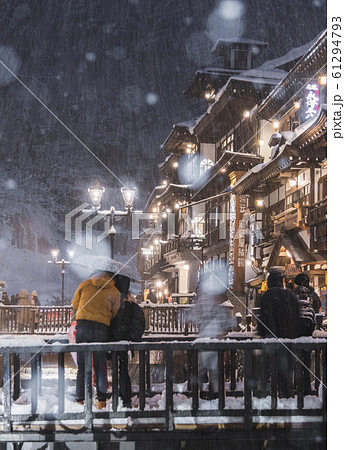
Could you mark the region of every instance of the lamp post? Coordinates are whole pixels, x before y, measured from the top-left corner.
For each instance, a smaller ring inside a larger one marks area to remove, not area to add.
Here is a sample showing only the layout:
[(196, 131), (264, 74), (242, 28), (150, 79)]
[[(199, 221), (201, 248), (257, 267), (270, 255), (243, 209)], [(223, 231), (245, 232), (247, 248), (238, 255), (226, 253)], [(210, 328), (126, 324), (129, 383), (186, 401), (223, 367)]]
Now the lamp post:
[[(61, 287), (61, 302), (62, 306), (64, 306), (65, 296), (65, 285), (64, 281), (65, 273), (65, 266), (71, 264), (71, 261), (66, 260), (64, 259), (58, 260), (58, 256), (60, 252), (57, 248), (53, 248), (55, 249), (51, 249), (52, 261), (48, 261), (48, 263), (52, 263), (56, 265), (60, 265), (61, 267), (62, 286)], [(70, 259), (73, 259), (74, 254), (74, 250), (67, 250)]]
[[(122, 187), (121, 192), (123, 198), (124, 206), (124, 210), (120, 211), (116, 210), (114, 206), (111, 206), (109, 210), (101, 210), (101, 202), (104, 191), (105, 193), (105, 188), (101, 186), (98, 179), (96, 178), (94, 185), (90, 188), (88, 190), (90, 197), (92, 208), (97, 214), (101, 214), (105, 217), (110, 217), (110, 226), (109, 230), (110, 244), (110, 250), (112, 260), (114, 255), (114, 241), (116, 233), (115, 222), (119, 220), (124, 216), (129, 216), (133, 212), (132, 209), (135, 195), (136, 191), (136, 188), (132, 188)], [(138, 213), (141, 213), (141, 211), (134, 211)], [(91, 210), (87, 210), (88, 212)]]

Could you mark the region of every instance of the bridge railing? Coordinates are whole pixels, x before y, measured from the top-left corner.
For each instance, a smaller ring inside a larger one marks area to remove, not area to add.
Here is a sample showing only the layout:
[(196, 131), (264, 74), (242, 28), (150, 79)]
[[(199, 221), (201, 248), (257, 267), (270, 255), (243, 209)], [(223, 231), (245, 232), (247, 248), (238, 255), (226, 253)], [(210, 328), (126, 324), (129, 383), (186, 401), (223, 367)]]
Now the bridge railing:
[[(12, 334), (46, 334), (67, 333), (71, 323), (72, 311), (71, 306), (42, 306), (38, 307), (22, 306), (0, 306), (0, 333)], [(194, 334), (198, 332), (198, 326), (191, 323), (188, 317), (188, 312), (193, 305), (163, 304), (141, 304), (144, 311), (146, 325), (145, 334)]]
[[(59, 344), (40, 346), (15, 346), (15, 341), (9, 346), (1, 346), (0, 367), (3, 399), (0, 408), (0, 442), (8, 439), (9, 433), (22, 432), (16, 434), (19, 440), (25, 440), (25, 431), (33, 432), (34, 424), (39, 423), (41, 436), (55, 426), (55, 432), (88, 433), (107, 427), (113, 431), (125, 428), (130, 431), (151, 427), (164, 431), (190, 430), (190, 423), (195, 427), (207, 425), (218, 429), (230, 427), (249, 431), (286, 422), (288, 427), (315, 427), (320, 430), (324, 428), (326, 413), (327, 357), (325, 339), (304, 338), (295, 340), (242, 340), (229, 339), (224, 341), (210, 340), (197, 340), (193, 342), (159, 342), (92, 344)], [(92, 355), (94, 351), (108, 351), (111, 355), (111, 379), (112, 397), (105, 410), (98, 411), (92, 404), (92, 392), (87, 383), (91, 365)], [(66, 360), (70, 352), (85, 352), (85, 406), (77, 405), (80, 409), (66, 410)], [(119, 377), (118, 352), (131, 350), (138, 353), (138, 385), (136, 391), (136, 401), (132, 401), (132, 408), (122, 408), (119, 398)], [(278, 396), (278, 364), (282, 345), (291, 353), (295, 368), (295, 385), (294, 398), (281, 400)], [(200, 365), (200, 357), (206, 353), (216, 358), (218, 393), (211, 399), (203, 392), (204, 386), (201, 382), (202, 371)], [(45, 377), (41, 359), (49, 354), (56, 356), (57, 381), (51, 385), (49, 403), (39, 394)], [(31, 394), (26, 396), (29, 408), (25, 413), (15, 412), (14, 403), (19, 394), (20, 377), (24, 372), (30, 375), (28, 382)], [(312, 356), (312, 397), (305, 397), (303, 391), (303, 361), (302, 353), (308, 351)], [(162, 353), (162, 380), (158, 387), (152, 385), (150, 366), (154, 352)], [(176, 384), (174, 378), (174, 361), (184, 355), (188, 368), (184, 384)], [(262, 372), (259, 363), (269, 348), (269, 362), (265, 366), (268, 383), (260, 387)], [(242, 361), (242, 382), (238, 383), (238, 355)], [(157, 395), (161, 396), (155, 408), (150, 408), (150, 399)], [(53, 392), (56, 396), (56, 406), (51, 399)], [(24, 354), (27, 362), (21, 362)], [(43, 408), (48, 403), (48, 411)], [(74, 425), (68, 425), (71, 419)]]
[(37, 307), (27, 306), (0, 306), (0, 333), (15, 334), (21, 333), (26, 334), (51, 334), (67, 332), (71, 322), (71, 316), (72, 308), (69, 306), (41, 306)]

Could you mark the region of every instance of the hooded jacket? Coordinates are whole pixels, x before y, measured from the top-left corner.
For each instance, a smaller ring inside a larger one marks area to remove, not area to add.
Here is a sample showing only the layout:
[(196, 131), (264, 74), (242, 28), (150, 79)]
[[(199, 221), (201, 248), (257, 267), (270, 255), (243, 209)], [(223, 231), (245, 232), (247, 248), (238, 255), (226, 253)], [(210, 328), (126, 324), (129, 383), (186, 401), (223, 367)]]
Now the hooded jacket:
[(120, 306), (120, 292), (115, 286), (113, 281), (108, 274), (104, 273), (104, 274), (92, 276), (91, 278), (81, 283), (75, 292), (72, 304), (73, 309), (77, 311), (76, 316), (76, 320), (88, 320), (104, 324), (109, 327), (111, 319), (115, 317)]
[(258, 332), (262, 337), (295, 338), (300, 336), (299, 329), (299, 322), (300, 312), (298, 300), (294, 294), (282, 287), (274, 286), (267, 290), (262, 297), (260, 303), (260, 314), (258, 324)]
[(31, 302), (29, 298), (28, 292), (24, 289), (20, 291), (17, 297), (17, 303), (15, 303), (19, 306), (31, 306)]

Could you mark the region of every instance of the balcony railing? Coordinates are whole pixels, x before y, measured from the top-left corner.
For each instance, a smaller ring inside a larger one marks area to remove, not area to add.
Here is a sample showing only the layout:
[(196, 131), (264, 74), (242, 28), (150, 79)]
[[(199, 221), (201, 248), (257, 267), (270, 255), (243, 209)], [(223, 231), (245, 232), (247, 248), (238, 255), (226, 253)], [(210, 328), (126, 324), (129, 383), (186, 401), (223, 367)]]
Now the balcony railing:
[(308, 226), (311, 226), (316, 225), (327, 220), (327, 198), (316, 203), (309, 209), (308, 220), (307, 219)]
[[(190, 424), (197, 430), (203, 429), (216, 430), (220, 433), (248, 432), (261, 434), (273, 427), (285, 427), (289, 434), (298, 433), (305, 434), (307, 429), (312, 429), (324, 440), (326, 413), (327, 359), (325, 339), (304, 338), (303, 340), (240, 340), (231, 339), (220, 341), (215, 340), (187, 342), (156, 342), (93, 344), (59, 344), (40, 346), (16, 346), (15, 341), (9, 346), (1, 346), (0, 370), (2, 385), (3, 400), (0, 406), (0, 442), (32, 441), (45, 439), (52, 440), (75, 440), (78, 433), (89, 435), (99, 433), (119, 439), (124, 430), (127, 437), (136, 433), (147, 433), (148, 429), (160, 433), (191, 433)], [(85, 392), (85, 405), (76, 405), (66, 390), (71, 380), (67, 383), (66, 361), (71, 352), (85, 352), (85, 377), (90, 376), (92, 353), (96, 351), (107, 351), (111, 356), (108, 369), (112, 395), (105, 410), (99, 411), (93, 407), (91, 385)], [(119, 398), (118, 352), (126, 352), (130, 350), (136, 352), (138, 365), (136, 386), (132, 375), (132, 408), (122, 408)], [(278, 359), (283, 345), (293, 353), (295, 381), (294, 399), (278, 399)], [(208, 395), (207, 385), (201, 384), (200, 354), (212, 352), (217, 361), (216, 376), (219, 390), (212, 401)], [(312, 355), (312, 397), (303, 397), (302, 351), (310, 351)], [(163, 356), (159, 360), (162, 380), (158, 385), (153, 384), (152, 360), (157, 352)], [(181, 383), (174, 380), (175, 360), (186, 361), (186, 374)], [(25, 374), (30, 393), (25, 396), (26, 402), (15, 405), (20, 392), (20, 378)], [(52, 384), (51, 375), (45, 373), (44, 359), (50, 356), (55, 362), (56, 382)], [(269, 348), (270, 354), (269, 362), (264, 367), (268, 383), (260, 386), (263, 353)], [(49, 380), (49, 401), (41, 394)], [(13, 378), (14, 390), (10, 387)]]
[(46, 334), (61, 333), (67, 332), (71, 322), (71, 312), (72, 310), (70, 306), (41, 306), (37, 307), (23, 306), (0, 306), (0, 333)]
[(304, 207), (299, 204), (295, 204), (294, 206), (284, 211), (279, 214), (272, 217), (274, 221), (274, 235), (279, 236), (283, 230), (290, 230), (299, 227), (303, 226), (306, 222), (308, 211), (307, 207)]
[(198, 326), (191, 323), (188, 314), (192, 305), (163, 305), (147, 306), (143, 306), (145, 316), (146, 326), (145, 332), (151, 334), (194, 334), (198, 332)]

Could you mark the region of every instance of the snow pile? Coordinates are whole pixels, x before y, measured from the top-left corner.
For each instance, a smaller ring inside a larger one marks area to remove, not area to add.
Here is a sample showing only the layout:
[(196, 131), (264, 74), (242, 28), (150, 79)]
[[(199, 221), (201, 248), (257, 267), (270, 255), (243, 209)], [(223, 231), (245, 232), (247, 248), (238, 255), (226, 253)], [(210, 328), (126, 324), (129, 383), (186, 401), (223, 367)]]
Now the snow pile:
[(46, 342), (41, 337), (28, 335), (23, 337), (14, 335), (1, 335), (0, 342), (0, 348), (7, 347), (20, 347), (39, 346), (43, 347), (46, 346)]

